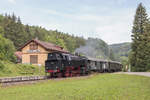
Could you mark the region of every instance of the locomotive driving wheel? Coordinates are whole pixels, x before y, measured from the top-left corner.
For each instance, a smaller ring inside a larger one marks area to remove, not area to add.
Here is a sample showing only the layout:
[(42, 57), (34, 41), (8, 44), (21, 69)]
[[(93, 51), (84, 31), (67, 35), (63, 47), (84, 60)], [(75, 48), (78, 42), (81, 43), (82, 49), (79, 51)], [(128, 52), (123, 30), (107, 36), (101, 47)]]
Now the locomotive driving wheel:
[(61, 78), (63, 76), (61, 72), (60, 71), (57, 75), (58, 78)]

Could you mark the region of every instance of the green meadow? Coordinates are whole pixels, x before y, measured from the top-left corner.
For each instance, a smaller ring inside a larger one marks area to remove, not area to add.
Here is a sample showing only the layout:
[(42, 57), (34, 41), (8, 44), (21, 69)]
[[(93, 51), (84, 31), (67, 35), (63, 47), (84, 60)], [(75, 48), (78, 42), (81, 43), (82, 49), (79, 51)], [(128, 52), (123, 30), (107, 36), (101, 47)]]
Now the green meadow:
[(150, 100), (150, 78), (148, 77), (132, 75), (116, 74), (100, 74), (96, 75), (93, 75), (88, 77), (80, 78), (68, 78), (61, 80), (49, 80), (43, 81), (33, 84), (20, 85), (5, 87), (0, 87), (0, 100)]

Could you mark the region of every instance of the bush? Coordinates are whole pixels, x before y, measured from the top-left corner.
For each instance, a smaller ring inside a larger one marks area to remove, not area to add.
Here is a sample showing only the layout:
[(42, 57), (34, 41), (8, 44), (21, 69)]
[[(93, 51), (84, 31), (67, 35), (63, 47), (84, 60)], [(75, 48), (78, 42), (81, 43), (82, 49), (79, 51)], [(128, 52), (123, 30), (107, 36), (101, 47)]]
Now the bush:
[(12, 62), (16, 61), (16, 59), (14, 55), (15, 49), (15, 48), (12, 42), (9, 40), (0, 35), (0, 60), (5, 60), (14, 61)]
[(45, 74), (45, 70), (43, 66), (39, 67), (39, 66), (30, 65), (24, 64), (15, 64), (11, 62), (5, 61), (0, 61), (0, 77), (4, 77), (9, 76), (9, 77), (16, 76), (21, 76), (36, 75), (44, 75)]
[(4, 65), (0, 60), (0, 70), (1, 72), (4, 68)]

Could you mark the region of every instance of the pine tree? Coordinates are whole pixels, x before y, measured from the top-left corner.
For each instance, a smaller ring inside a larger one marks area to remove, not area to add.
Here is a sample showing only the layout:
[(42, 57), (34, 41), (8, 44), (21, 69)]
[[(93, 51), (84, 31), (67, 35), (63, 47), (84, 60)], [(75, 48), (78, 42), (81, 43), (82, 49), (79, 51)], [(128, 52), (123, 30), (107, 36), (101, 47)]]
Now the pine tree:
[(150, 21), (148, 21), (148, 24), (147, 22), (146, 26), (144, 30), (144, 34), (145, 33), (143, 37), (144, 44), (143, 44), (145, 47), (143, 50), (145, 54), (145, 57), (144, 57), (146, 65), (146, 71), (149, 70), (150, 70)]
[(147, 47), (145, 47), (145, 44), (147, 40), (146, 39), (146, 34), (145, 36), (146, 32), (145, 34), (146, 30), (145, 32), (147, 26), (148, 20), (146, 10), (143, 6), (141, 2), (138, 6), (138, 9), (137, 7), (136, 12), (133, 25), (132, 34), (132, 46), (131, 44), (132, 52), (130, 58), (130, 62), (132, 67), (132, 71), (145, 71), (146, 69), (146, 62), (145, 55), (146, 57), (145, 53), (146, 55), (145, 51)]
[(40, 40), (44, 40), (45, 36), (44, 32), (43, 35), (41, 31), (40, 33), (40, 29), (43, 29), (40, 27), (36, 27), (35, 29), (34, 38), (38, 38)]
[(113, 60), (114, 61), (115, 61), (115, 57), (113, 52), (111, 48), (109, 51), (109, 59)]
[(26, 41), (28, 41), (32, 39), (33, 39), (33, 37), (29, 26), (28, 23), (25, 27), (25, 31), (27, 35), (27, 37)]
[(19, 17), (16, 19), (15, 15), (10, 16), (9, 14), (7, 18), (6, 16), (4, 20), (4, 26), (3, 24), (4, 30), (4, 37), (11, 40), (11, 42), (12, 40), (16, 48), (18, 48), (25, 43), (26, 37), (27, 39), (27, 34), (25, 34), (25, 30), (23, 24), (22, 25), (21, 21)]
[(4, 36), (4, 31), (3, 27), (0, 26), (0, 35), (3, 36)]

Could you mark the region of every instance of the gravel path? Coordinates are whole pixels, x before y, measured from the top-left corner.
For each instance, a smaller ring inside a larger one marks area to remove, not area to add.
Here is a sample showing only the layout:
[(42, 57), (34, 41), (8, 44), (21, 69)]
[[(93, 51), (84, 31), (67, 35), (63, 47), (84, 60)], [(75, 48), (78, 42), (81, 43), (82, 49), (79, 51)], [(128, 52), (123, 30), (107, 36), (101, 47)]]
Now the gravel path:
[(118, 74), (127, 74), (134, 75), (138, 75), (150, 77), (150, 72), (118, 72)]

